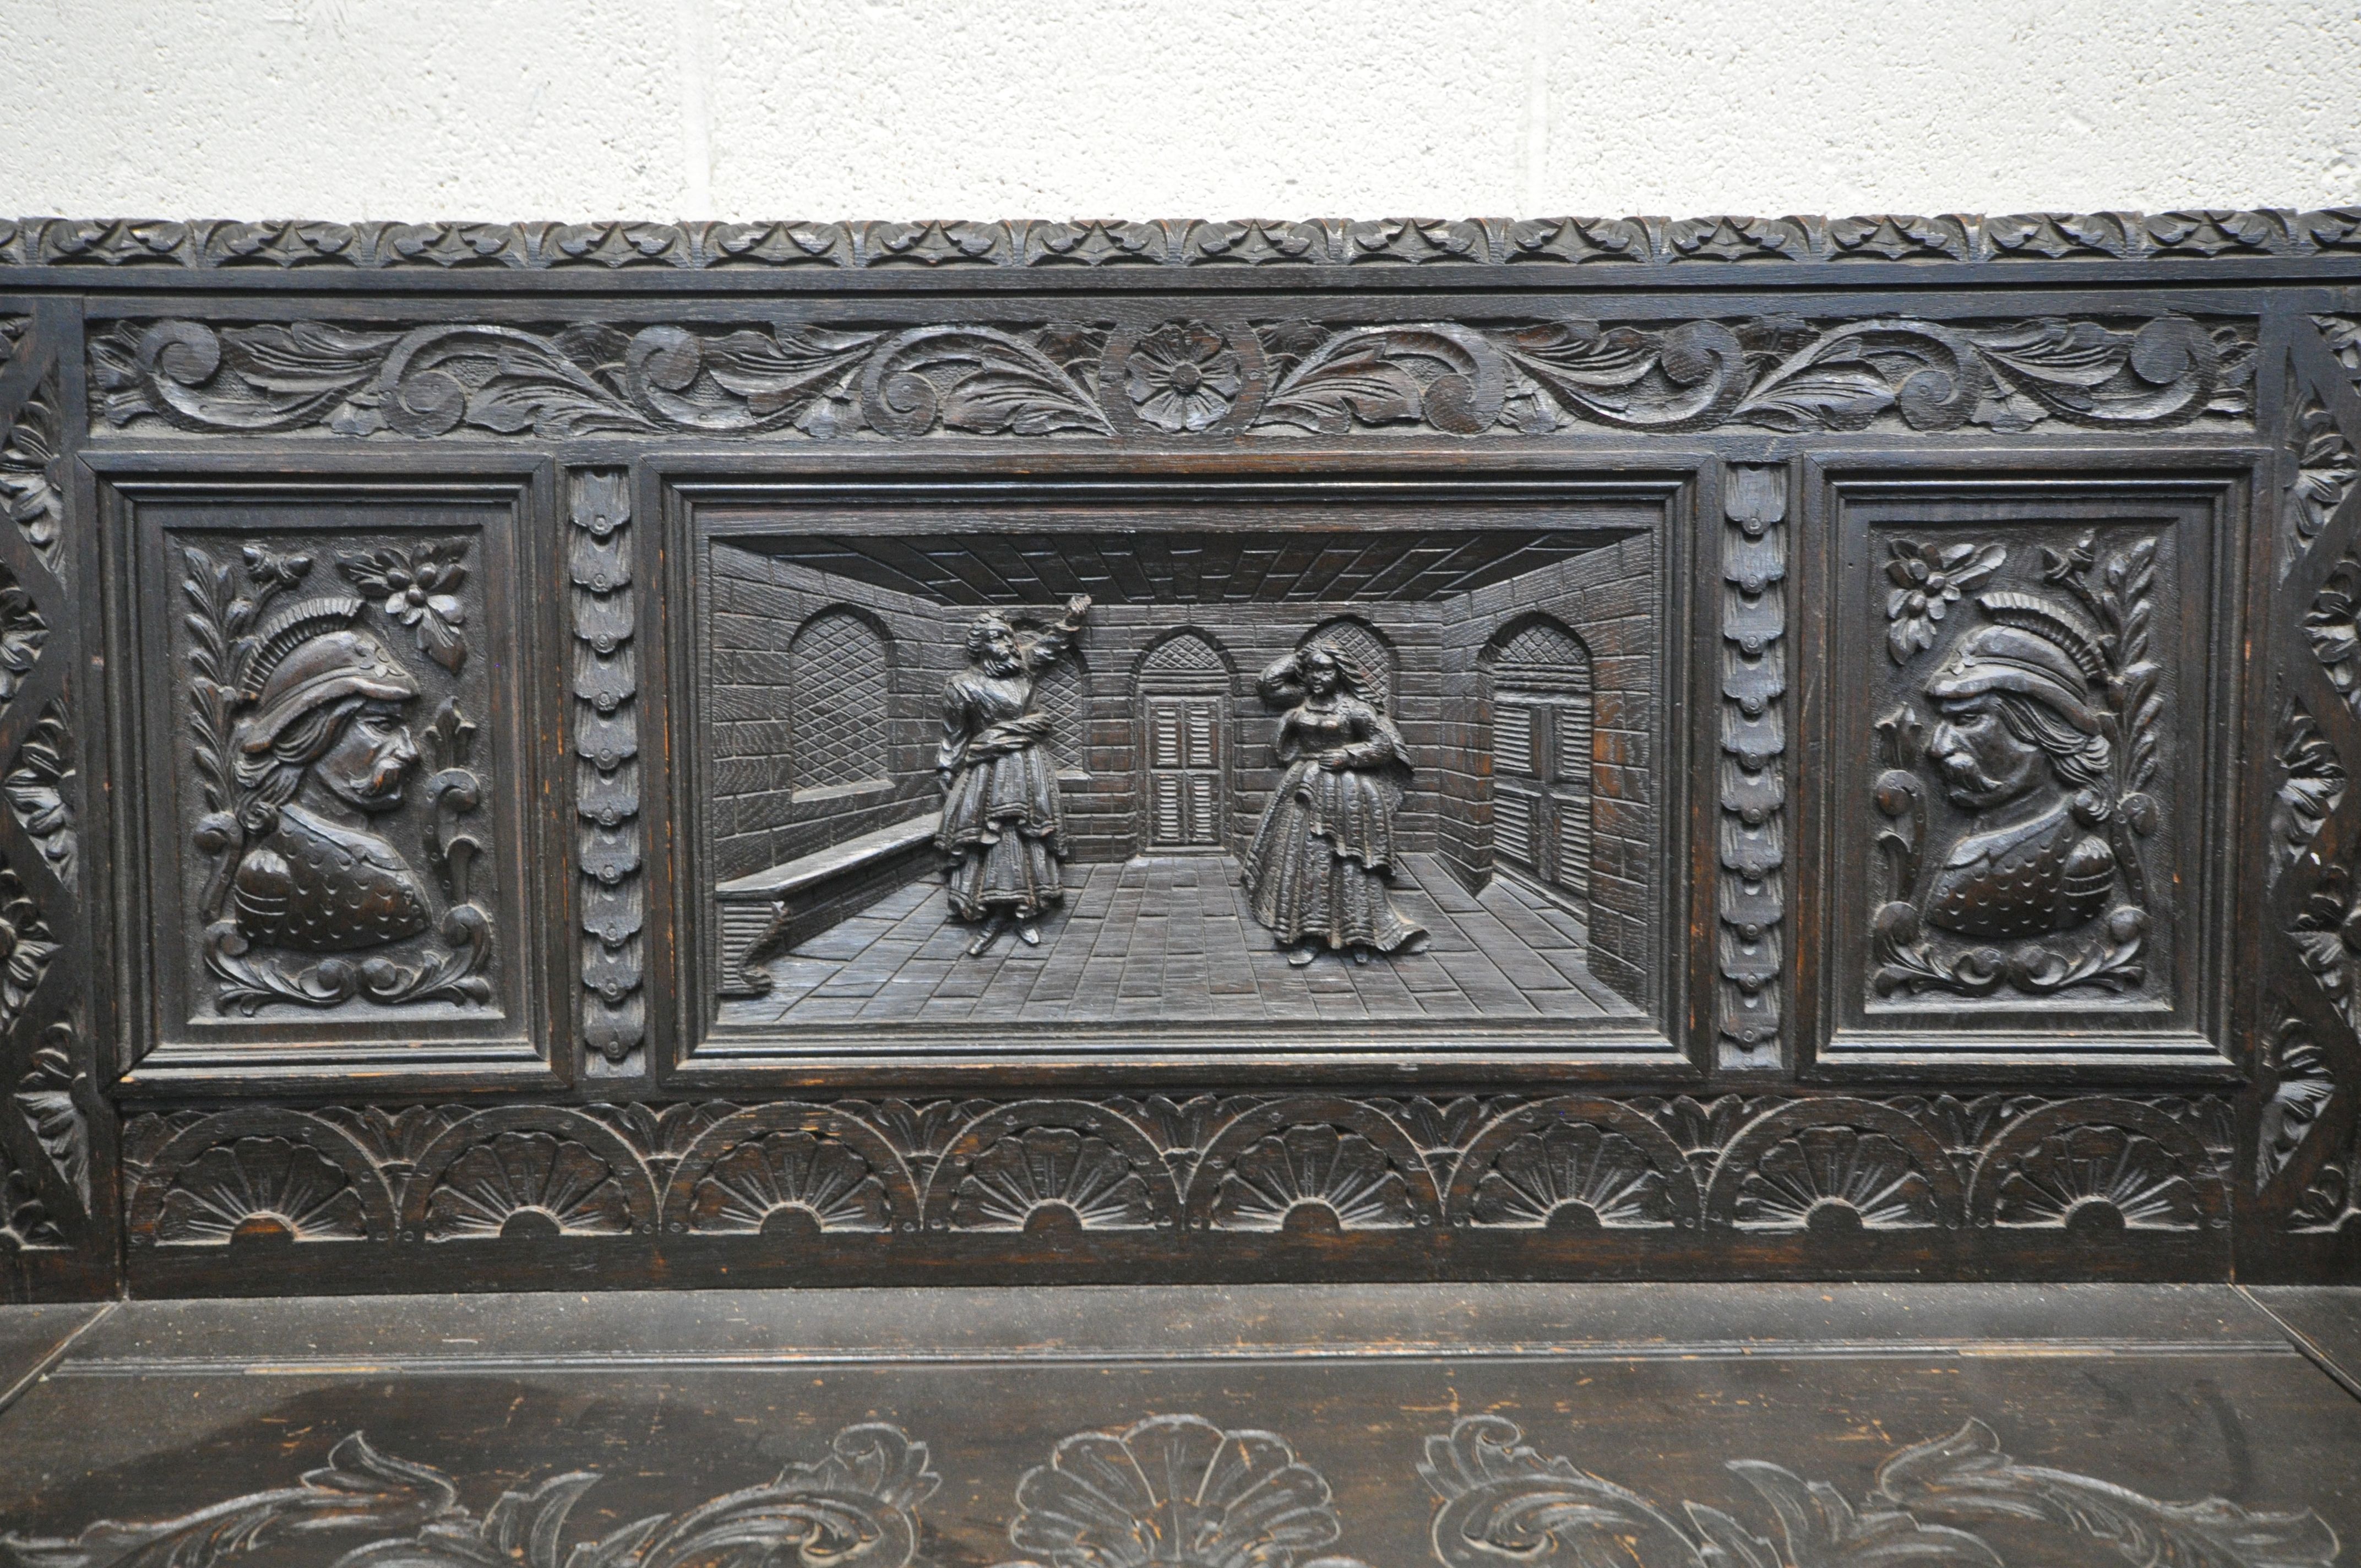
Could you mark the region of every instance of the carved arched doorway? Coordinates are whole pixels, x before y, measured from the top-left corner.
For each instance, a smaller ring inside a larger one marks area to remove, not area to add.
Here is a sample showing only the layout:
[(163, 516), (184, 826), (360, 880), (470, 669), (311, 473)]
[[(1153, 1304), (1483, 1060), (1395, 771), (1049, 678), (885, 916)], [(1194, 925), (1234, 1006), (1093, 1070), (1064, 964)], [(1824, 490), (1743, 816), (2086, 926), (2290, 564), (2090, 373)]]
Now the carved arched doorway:
[(1547, 618), (1533, 618), (1505, 628), (1489, 652), (1496, 863), (1522, 872), (1578, 900), (1588, 896), (1592, 843), (1593, 673), (1589, 652), (1572, 630)]
[(1228, 664), (1219, 649), (1202, 634), (1183, 630), (1156, 644), (1142, 661), (1137, 686), (1143, 773), (1141, 842), (1149, 854), (1217, 850), (1225, 843)]

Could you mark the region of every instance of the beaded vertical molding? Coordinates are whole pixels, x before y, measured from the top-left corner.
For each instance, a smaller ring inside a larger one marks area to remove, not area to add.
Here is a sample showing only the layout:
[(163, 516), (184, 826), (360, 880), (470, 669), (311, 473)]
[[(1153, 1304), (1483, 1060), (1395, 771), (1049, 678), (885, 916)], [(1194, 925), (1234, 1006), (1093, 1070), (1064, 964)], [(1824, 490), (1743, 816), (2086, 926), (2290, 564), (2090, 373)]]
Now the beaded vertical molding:
[(582, 946), (581, 1027), (585, 1045), (609, 1062), (621, 1063), (642, 1046), (645, 1036), (642, 860), (633, 582), (628, 476), (619, 471), (586, 470), (573, 476), (568, 558), (573, 619), (572, 681)]
[(1785, 782), (1784, 773), (1786, 612), (1783, 587), (1786, 567), (1787, 475), (1784, 466), (1730, 466), (1724, 478), (1721, 762), (1719, 824), (1717, 1060), (1725, 1069), (1778, 1066), (1784, 955)]

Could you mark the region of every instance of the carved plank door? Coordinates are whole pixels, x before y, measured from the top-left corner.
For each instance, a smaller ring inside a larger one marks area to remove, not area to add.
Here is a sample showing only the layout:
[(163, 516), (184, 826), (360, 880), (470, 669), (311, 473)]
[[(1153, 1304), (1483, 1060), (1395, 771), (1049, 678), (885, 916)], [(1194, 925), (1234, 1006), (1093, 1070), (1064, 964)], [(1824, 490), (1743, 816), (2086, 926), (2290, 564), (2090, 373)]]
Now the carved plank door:
[(1150, 696), (1148, 700), (1149, 839), (1151, 850), (1213, 848), (1221, 844), (1220, 813), (1219, 700), (1212, 696)]
[(1587, 896), (1591, 845), (1591, 815), (1588, 785), (1592, 726), (1588, 695), (1508, 691), (1500, 693), (1495, 716), (1496, 850), (1501, 861), (1577, 897)]

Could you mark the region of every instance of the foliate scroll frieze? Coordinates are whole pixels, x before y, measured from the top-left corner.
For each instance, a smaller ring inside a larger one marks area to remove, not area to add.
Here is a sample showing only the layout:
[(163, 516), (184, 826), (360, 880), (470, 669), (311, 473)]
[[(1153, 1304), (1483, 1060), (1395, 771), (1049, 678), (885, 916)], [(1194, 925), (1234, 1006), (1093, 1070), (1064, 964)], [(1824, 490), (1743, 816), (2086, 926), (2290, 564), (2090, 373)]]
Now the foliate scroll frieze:
[(2340, 1550), (2334, 1531), (2312, 1511), (2252, 1512), (2223, 1499), (2164, 1502), (2088, 1475), (2021, 1463), (2005, 1453), (1992, 1428), (1972, 1417), (1953, 1434), (1899, 1449), (1878, 1466), (1873, 1486), (1857, 1507), (1824, 1482), (1809, 1482), (1780, 1464), (1748, 1458), (1727, 1462), (1777, 1521), (1778, 1544), (1724, 1510), (1690, 1500), (1673, 1509), (1559, 1456), (1526, 1447), (1519, 1426), (1498, 1415), (1476, 1415), (1427, 1440), (1419, 1471), (1439, 1502), (1431, 1534), (1436, 1558), (1448, 1568), (1480, 1568), (1514, 1556), (1623, 1562), (1640, 1568), (1767, 1568), (1791, 1563), (1845, 1568), (1908, 1562), (1930, 1568), (2002, 1568), (2000, 1548), (1971, 1528), (1999, 1523), (2038, 1532), (2046, 1553), (2072, 1559), (2098, 1552), (2231, 1568), (2327, 1568)]
[(27, 218), (0, 221), (0, 266), (220, 269), (491, 269), (1014, 268), (1129, 265), (1222, 267), (1543, 263), (1568, 266), (1604, 262), (1651, 267), (1828, 261), (2206, 260), (2216, 257), (2301, 256), (2361, 245), (2361, 209), (2191, 210), (2153, 214), (1910, 214), (1499, 219), (803, 222), (423, 223)]
[(567, 565), (573, 612), (572, 682), (577, 861), (581, 930), (582, 1028), (585, 1044), (610, 1061), (623, 1061), (644, 1039), (644, 916), (635, 592), (630, 491), (627, 476), (618, 471), (587, 471), (575, 476)]
[(481, 1517), (459, 1503), (459, 1481), (437, 1468), (379, 1453), (357, 1431), (335, 1444), (324, 1466), (303, 1474), (296, 1485), (231, 1497), (181, 1517), (138, 1522), (97, 1521), (71, 1539), (0, 1535), (0, 1560), (15, 1568), (64, 1562), (112, 1568), (132, 1563), (210, 1562), (225, 1554), (225, 1543), (275, 1542), (296, 1538), (334, 1545), (338, 1563), (401, 1563), (410, 1568), (472, 1568), (502, 1561), (537, 1568), (570, 1563), (640, 1568), (678, 1563), (828, 1561), (856, 1568), (906, 1568), (916, 1555), (922, 1530), (917, 1508), (939, 1486), (926, 1447), (890, 1424), (868, 1423), (839, 1429), (822, 1458), (790, 1463), (775, 1478), (669, 1513), (641, 1518), (595, 1538), (572, 1522), (573, 1509), (604, 1477), (583, 1469), (543, 1480), (529, 1490), (506, 1490)]
[(1233, 1234), (1285, 1237), (1447, 1230), (1475, 1240), (1571, 1232), (1866, 1233), (1999, 1229), (2100, 1234), (2201, 1232), (2222, 1223), (2233, 1135), (2224, 1101), (1998, 1093), (1977, 1097), (1511, 1096), (1481, 1100), (1365, 1100), (1317, 1095), (988, 1102), (832, 1101), (551, 1106), (277, 1109), (141, 1116), (126, 1128), (133, 1240), (141, 1246), (220, 1245), (241, 1234), (463, 1246), (540, 1235), (612, 1245), (631, 1237), (869, 1236), (875, 1244), (1067, 1231), (1147, 1254)]
[(480, 434), (559, 439), (603, 433), (910, 439), (940, 433), (1109, 438), (1132, 428), (1177, 441), (1422, 429), (1453, 435), (1537, 436), (1585, 426), (1666, 433), (1742, 427), (1790, 432), (2027, 430), (2045, 422), (2119, 431), (2169, 429), (2206, 418), (2244, 422), (2252, 417), (2253, 323), (2168, 316), (1976, 322), (1807, 320), (1790, 316), (1608, 324), (1584, 318), (1334, 324), (1286, 317), (1218, 327), (1198, 320), (1171, 321), (1133, 336), (1099, 323), (947, 323), (906, 328), (856, 321), (730, 329), (580, 324), (547, 330), (476, 323), (378, 328), (303, 322), (236, 326), (184, 320), (124, 323), (90, 345), (96, 425), (240, 435), (320, 430), (346, 436)]
[(1720, 738), (1718, 918), (1719, 1027), (1728, 1066), (1773, 1064), (1783, 1013), (1785, 901), (1785, 663), (1786, 472), (1782, 466), (1732, 466), (1725, 474)]

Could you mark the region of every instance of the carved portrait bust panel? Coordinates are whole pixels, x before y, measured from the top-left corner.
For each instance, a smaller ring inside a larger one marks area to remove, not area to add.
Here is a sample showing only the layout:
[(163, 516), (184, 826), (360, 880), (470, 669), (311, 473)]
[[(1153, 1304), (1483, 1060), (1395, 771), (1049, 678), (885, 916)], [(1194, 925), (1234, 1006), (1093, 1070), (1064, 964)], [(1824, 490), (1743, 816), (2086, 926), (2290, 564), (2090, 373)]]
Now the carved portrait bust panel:
[(2199, 847), (2217, 828), (2235, 696), (2236, 602), (2227, 590), (2242, 578), (2240, 514), (2219, 479), (2141, 477), (1968, 482), (1841, 477), (1834, 488), (1842, 584), (1829, 626), (1838, 755), (1862, 760), (1831, 784), (1832, 907), (1834, 1054), (2028, 1049), (2213, 1051), (2220, 992), (2218, 897)]
[(130, 500), (141, 606), (167, 607), (130, 626), (142, 746), (159, 784), (149, 794), (146, 841), (155, 979), (144, 1056), (157, 1066), (264, 1050), (408, 1056), (468, 1047), (523, 1056), (533, 964), (519, 924), (530, 907), (519, 696), (504, 678), (519, 650), (511, 507), (494, 504), (216, 502), (164, 495)]

